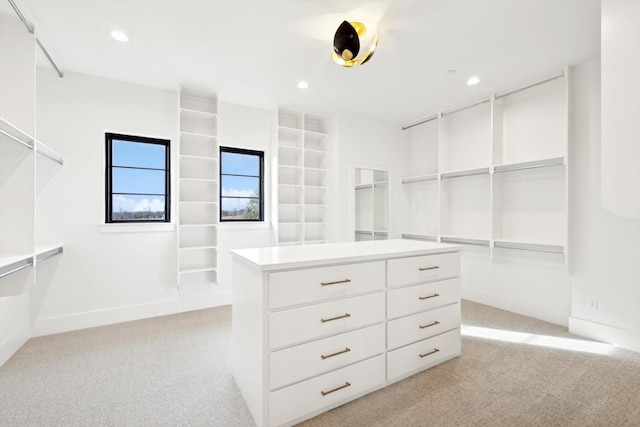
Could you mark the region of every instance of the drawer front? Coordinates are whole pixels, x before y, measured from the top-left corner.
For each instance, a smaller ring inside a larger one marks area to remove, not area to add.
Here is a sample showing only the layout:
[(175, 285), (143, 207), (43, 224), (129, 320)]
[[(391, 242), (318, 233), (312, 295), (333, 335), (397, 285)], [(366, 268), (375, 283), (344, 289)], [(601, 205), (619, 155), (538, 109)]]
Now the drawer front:
[(319, 340), (271, 353), (269, 357), (269, 389), (274, 390), (299, 381), (310, 378), (383, 353), (385, 349), (385, 332), (384, 323)]
[(387, 348), (392, 349), (396, 348), (440, 334), (460, 327), (460, 304), (451, 305), (424, 312), (387, 322)]
[(461, 343), (460, 330), (457, 329), (398, 349), (387, 353), (387, 379), (392, 380), (415, 371), (429, 368), (438, 364), (451, 357), (459, 355), (461, 351)]
[(451, 253), (392, 259), (388, 261), (388, 286), (391, 287), (429, 282), (459, 276), (460, 266), (460, 255), (457, 253)]
[(387, 295), (387, 315), (391, 319), (408, 315), (455, 303), (459, 303), (460, 299), (460, 283), (459, 278), (454, 278), (425, 284), (390, 290)]
[(353, 396), (384, 384), (385, 358), (383, 354), (356, 364), (311, 379), (280, 390), (269, 393), (269, 425), (278, 426), (289, 422), (330, 405), (348, 401)]
[(381, 289), (385, 287), (385, 266), (384, 261), (373, 262), (278, 272), (269, 274), (269, 308), (271, 309), (353, 295)]
[(374, 294), (371, 294), (281, 311), (269, 314), (269, 346), (271, 350), (309, 340), (349, 331), (357, 328), (385, 321), (385, 313), (384, 292)]

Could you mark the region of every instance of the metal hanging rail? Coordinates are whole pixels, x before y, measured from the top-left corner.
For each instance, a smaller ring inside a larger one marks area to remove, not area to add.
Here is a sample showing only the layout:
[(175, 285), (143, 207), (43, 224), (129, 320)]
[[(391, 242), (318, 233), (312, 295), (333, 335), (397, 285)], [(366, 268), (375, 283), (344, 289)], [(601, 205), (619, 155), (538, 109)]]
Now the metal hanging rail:
[[(35, 34), (35, 26), (30, 22), (27, 19), (17, 6), (14, 0), (8, 0), (10, 4), (19, 18), (23, 23), (27, 29), (30, 34)], [(61, 79), (64, 75), (58, 66), (52, 58), (47, 50), (39, 39), (36, 34), (36, 42), (47, 59), (56, 71)]]
[(31, 257), (24, 260), (25, 262), (26, 263), (19, 266), (8, 271), (4, 272), (0, 274), (0, 279), (15, 273), (29, 267), (33, 266), (33, 258)]
[(541, 81), (513, 90), (503, 93), (495, 95), (495, 99), (499, 99), (533, 88), (561, 78), (565, 77), (564, 69), (560, 74), (551, 77)]

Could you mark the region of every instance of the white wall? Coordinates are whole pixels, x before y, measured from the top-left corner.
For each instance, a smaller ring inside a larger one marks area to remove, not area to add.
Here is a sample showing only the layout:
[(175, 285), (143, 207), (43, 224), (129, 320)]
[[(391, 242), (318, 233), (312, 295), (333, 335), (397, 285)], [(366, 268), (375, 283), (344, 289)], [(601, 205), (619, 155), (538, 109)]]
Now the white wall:
[(582, 120), (581, 125), (593, 131), (589, 135), (584, 128), (575, 128), (583, 137), (575, 147), (576, 156), (582, 160), (576, 173), (577, 180), (574, 244), (576, 254), (573, 282), (572, 316), (570, 320), (570, 331), (579, 334), (640, 351), (640, 167), (640, 83), (638, 79), (640, 72), (640, 2), (631, 1), (605, 0), (602, 4), (601, 81), (601, 130), (590, 121)]
[(265, 177), (264, 187), (265, 199), (264, 214), (265, 212), (265, 223), (219, 223), (218, 243), (219, 247), (218, 254), (218, 274), (219, 286), (224, 289), (231, 290), (231, 256), (228, 250), (241, 248), (271, 246), (273, 234), (270, 222), (271, 210), (271, 166), (272, 162), (270, 150), (271, 144), (272, 127), (274, 123), (273, 112), (231, 104), (219, 103), (218, 123), (218, 141), (221, 146), (225, 146), (264, 151)]
[(351, 226), (353, 219), (354, 196), (353, 183), (353, 167), (378, 168), (389, 171), (389, 204), (390, 208), (389, 229), (389, 238), (400, 238), (404, 219), (404, 210), (395, 208), (404, 198), (402, 191), (401, 178), (408, 161), (408, 151), (407, 144), (402, 142), (407, 138), (398, 125), (346, 114), (341, 114), (331, 119), (334, 125), (330, 131), (335, 136), (334, 144), (331, 148), (332, 166), (329, 172), (329, 238), (330, 242), (353, 241)]
[[(65, 164), (47, 186), (47, 206), (38, 206), (47, 216), (38, 220), (48, 226), (40, 226), (38, 240), (63, 240), (65, 253), (49, 268), (47, 280), (38, 280), (38, 286), (32, 290), (33, 336), (82, 328), (175, 312), (197, 307), (202, 303), (182, 296), (176, 288), (176, 235), (172, 224), (119, 225), (115, 224), (104, 225), (105, 131), (170, 139), (172, 143), (172, 164), (175, 169), (175, 145), (177, 134), (177, 92), (149, 88), (68, 72), (63, 79), (39, 69), (37, 80), (37, 130), (39, 138), (47, 142), (64, 156)], [(174, 176), (172, 188), (177, 188)]]

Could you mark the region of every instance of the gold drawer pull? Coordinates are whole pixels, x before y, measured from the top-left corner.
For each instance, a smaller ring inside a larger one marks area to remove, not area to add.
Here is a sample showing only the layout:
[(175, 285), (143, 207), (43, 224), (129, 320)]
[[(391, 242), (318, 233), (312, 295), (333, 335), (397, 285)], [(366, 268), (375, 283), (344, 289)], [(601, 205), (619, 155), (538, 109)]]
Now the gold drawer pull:
[(344, 279), (344, 280), (329, 282), (320, 282), (321, 286), (324, 286), (338, 284), (345, 283), (349, 283), (352, 281), (349, 279)]
[(427, 267), (423, 267), (419, 268), (419, 271), (425, 271), (430, 270), (439, 269), (440, 267), (436, 265), (436, 266)]
[(435, 322), (425, 325), (419, 325), (420, 329), (424, 329), (430, 327), (435, 326), (441, 323), (439, 321), (435, 321)]
[(430, 355), (434, 354), (440, 351), (438, 348), (436, 348), (432, 351), (424, 354), (419, 354), (420, 357), (423, 358)]
[(430, 299), (431, 298), (438, 297), (441, 295), (437, 293), (435, 293), (432, 295), (423, 297), (419, 297), (420, 300)]
[(322, 396), (325, 396), (332, 393), (347, 387), (351, 386), (352, 385), (348, 382), (344, 382), (346, 383), (343, 385), (328, 391), (321, 391)]
[(347, 347), (344, 350), (340, 351), (327, 355), (321, 355), (322, 360), (326, 359), (342, 354), (346, 353), (351, 351), (351, 349)]
[(352, 316), (348, 313), (343, 314), (345, 315), (337, 316), (332, 318), (324, 319), (322, 318), (320, 319), (323, 323), (331, 321), (340, 319), (345, 318), (351, 317)]

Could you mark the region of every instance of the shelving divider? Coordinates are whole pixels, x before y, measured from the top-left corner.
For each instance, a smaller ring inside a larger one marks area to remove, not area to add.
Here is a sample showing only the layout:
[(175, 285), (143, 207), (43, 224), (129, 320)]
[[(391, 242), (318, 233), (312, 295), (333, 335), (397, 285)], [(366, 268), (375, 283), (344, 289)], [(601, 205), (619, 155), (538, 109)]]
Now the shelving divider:
[(178, 191), (177, 228), (178, 262), (177, 287), (199, 284), (207, 286), (217, 284), (217, 227), (219, 219), (218, 170), (219, 148), (217, 138), (217, 103), (217, 93), (204, 89), (182, 86), (179, 91), (179, 132), (180, 138), (178, 148)]

